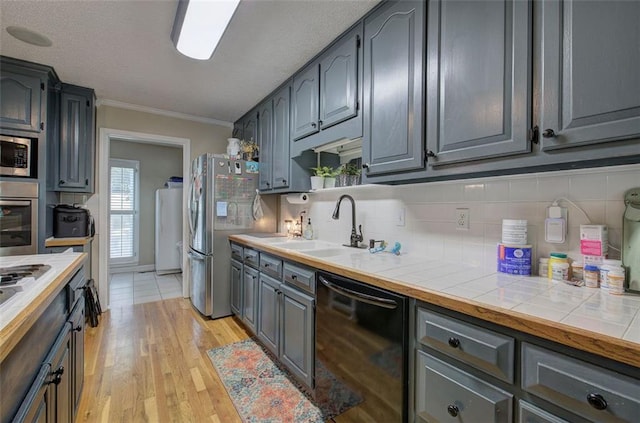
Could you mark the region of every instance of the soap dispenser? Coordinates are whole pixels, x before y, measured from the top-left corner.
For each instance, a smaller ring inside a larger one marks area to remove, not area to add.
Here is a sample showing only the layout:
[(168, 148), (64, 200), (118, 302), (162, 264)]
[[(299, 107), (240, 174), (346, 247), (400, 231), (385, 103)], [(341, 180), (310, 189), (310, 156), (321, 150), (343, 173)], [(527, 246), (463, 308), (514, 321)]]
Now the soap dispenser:
[(310, 240), (313, 239), (313, 230), (310, 218), (309, 218), (306, 226), (303, 232), (303, 235), (304, 239)]

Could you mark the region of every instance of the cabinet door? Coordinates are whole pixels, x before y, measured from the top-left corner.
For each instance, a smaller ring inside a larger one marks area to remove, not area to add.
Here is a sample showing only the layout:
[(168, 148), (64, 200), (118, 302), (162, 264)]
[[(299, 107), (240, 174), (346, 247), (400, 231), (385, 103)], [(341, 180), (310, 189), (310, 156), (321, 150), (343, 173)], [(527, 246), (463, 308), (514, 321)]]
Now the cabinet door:
[(324, 56), (320, 62), (320, 100), (319, 127), (323, 129), (348, 119), (357, 115), (358, 75), (358, 51), (360, 40), (360, 26), (335, 44)]
[(272, 181), (274, 189), (289, 187), (290, 170), (290, 87), (288, 86), (279, 91), (273, 99), (273, 140), (272, 163)]
[(41, 93), (45, 87), (40, 78), (20, 74), (3, 70), (0, 79), (0, 126), (4, 128), (37, 132), (41, 131), (41, 119), (40, 115), (41, 105)]
[(237, 316), (241, 318), (242, 316), (242, 295), (243, 291), (242, 286), (242, 264), (234, 260), (231, 260), (230, 276), (231, 292), (231, 297), (230, 302), (231, 311)]
[(67, 322), (59, 335), (46, 362), (50, 364), (51, 395), (51, 403), (53, 407), (54, 421), (59, 422), (72, 422), (71, 396), (73, 369), (71, 365), (71, 335), (70, 326)]
[(540, 125), (543, 152), (573, 146), (608, 142), (640, 136), (640, 50), (638, 46), (640, 35), (640, 1), (577, 1), (542, 1), (542, 53), (541, 114)]
[(36, 423), (45, 423), (54, 421), (53, 411), (54, 407), (52, 407), (50, 395), (49, 382), (50, 366), (47, 364), (43, 364), (24, 400), (13, 419), (13, 422)]
[(70, 317), (70, 322), (72, 331), (71, 346), (71, 358), (72, 364), (70, 370), (73, 371), (72, 380), (71, 412), (74, 417), (77, 411), (83, 387), (84, 375), (84, 346), (85, 324), (85, 304), (84, 297), (81, 297)]
[(259, 177), (259, 186), (260, 190), (269, 190), (273, 188), (272, 183), (272, 169), (273, 147), (273, 103), (271, 99), (261, 105), (259, 109), (258, 130), (258, 140), (260, 156)]
[(464, 1), (433, 0), (429, 2), (427, 46), (427, 145), (430, 157), (429, 164), (435, 166), (448, 163), (460, 162), (527, 152), (531, 152), (531, 143), (527, 137), (530, 126), (531, 106), (530, 60), (531, 56), (531, 3), (527, 1), (502, 0)]
[(295, 141), (319, 131), (318, 122), (319, 92), (319, 68), (317, 63), (313, 63), (300, 73), (294, 76), (292, 90), (291, 137)]
[(232, 137), (242, 140), (244, 139), (243, 133), (243, 123), (242, 121), (238, 121), (234, 123), (234, 124), (232, 132)]
[(260, 273), (259, 282), (259, 306), (258, 311), (259, 315), (258, 330), (258, 337), (271, 352), (278, 357), (279, 353), (279, 322), (280, 292), (280, 284), (277, 280)]
[(259, 286), (258, 281), (258, 272), (254, 269), (244, 265), (243, 277), (242, 314), (243, 321), (248, 328), (255, 334), (257, 333), (257, 329), (258, 291)]
[(463, 422), (469, 421), (503, 423), (512, 422), (513, 395), (502, 390), (422, 351), (418, 351), (416, 371), (416, 411), (417, 421), (432, 422), (456, 421)]
[(58, 170), (59, 174), (58, 189), (64, 191), (70, 189), (74, 191), (85, 191), (90, 189), (90, 183), (89, 174), (93, 167), (93, 160), (89, 158), (88, 152), (93, 142), (93, 134), (88, 133), (91, 103), (86, 96), (73, 93), (62, 92), (61, 97), (61, 116)]
[(243, 124), (243, 136), (246, 141), (250, 141), (257, 142), (258, 140), (258, 114), (257, 109), (247, 114), (242, 120)]
[(282, 328), (281, 354), (280, 358), (293, 374), (306, 384), (308, 388), (313, 389), (314, 361), (314, 302), (313, 298), (283, 284), (280, 288), (282, 292), (282, 311), (280, 320)]
[(423, 96), (424, 18), (425, 10), (423, 2), (389, 2), (364, 21), (364, 80), (363, 89), (365, 109), (364, 116), (363, 159), (365, 175), (375, 175), (387, 173), (414, 170), (424, 168), (423, 150)]

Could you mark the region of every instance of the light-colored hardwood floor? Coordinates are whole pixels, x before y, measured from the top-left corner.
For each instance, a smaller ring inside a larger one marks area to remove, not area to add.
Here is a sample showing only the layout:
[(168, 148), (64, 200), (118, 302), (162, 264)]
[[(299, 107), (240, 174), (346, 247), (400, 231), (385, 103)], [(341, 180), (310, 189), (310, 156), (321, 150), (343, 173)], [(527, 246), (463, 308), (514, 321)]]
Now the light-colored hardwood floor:
[(248, 338), (248, 334), (235, 318), (230, 317), (216, 320), (205, 320), (193, 310), (188, 300), (179, 298), (162, 301), (115, 308), (103, 314), (97, 328), (87, 327), (85, 342), (85, 382), (78, 413), (78, 422), (240, 422), (239, 417), (222, 383), (218, 377), (206, 353), (209, 349)]

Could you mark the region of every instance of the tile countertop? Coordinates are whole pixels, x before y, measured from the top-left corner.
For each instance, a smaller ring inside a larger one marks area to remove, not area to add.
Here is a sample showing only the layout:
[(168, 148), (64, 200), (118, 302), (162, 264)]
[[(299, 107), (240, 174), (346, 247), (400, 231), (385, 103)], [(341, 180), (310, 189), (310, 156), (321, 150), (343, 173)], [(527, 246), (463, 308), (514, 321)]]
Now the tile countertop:
[(22, 337), (31, 327), (66, 284), (87, 259), (88, 255), (83, 253), (64, 252), (66, 253), (0, 257), (0, 267), (40, 263), (50, 265), (51, 269), (34, 281), (24, 285), (23, 290), (17, 293), (0, 306), (0, 362), (4, 359)]
[[(423, 257), (407, 254), (396, 256), (389, 253), (375, 253), (334, 245), (329, 257), (321, 257), (321, 249), (314, 255), (314, 251), (283, 248), (283, 238), (258, 238), (247, 235), (231, 235), (230, 240), (287, 258), (300, 263), (362, 281), (370, 284), (536, 336), (635, 366), (640, 368), (640, 294), (611, 295), (599, 289), (579, 287), (539, 277), (512, 276), (457, 263), (448, 263), (441, 260), (427, 260)], [(341, 247), (344, 251), (336, 254)], [(305, 241), (287, 241), (292, 243)]]

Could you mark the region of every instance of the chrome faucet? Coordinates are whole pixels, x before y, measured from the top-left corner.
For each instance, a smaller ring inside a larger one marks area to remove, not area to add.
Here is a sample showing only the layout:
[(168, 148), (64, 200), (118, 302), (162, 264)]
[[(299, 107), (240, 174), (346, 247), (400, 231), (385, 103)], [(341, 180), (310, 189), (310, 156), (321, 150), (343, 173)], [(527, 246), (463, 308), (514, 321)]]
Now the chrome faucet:
[(347, 246), (358, 248), (360, 249), (359, 242), (363, 241), (362, 229), (362, 225), (359, 225), (358, 227), (360, 234), (356, 233), (356, 208), (354, 199), (349, 195), (343, 194), (339, 199), (336, 204), (332, 217), (335, 220), (339, 219), (339, 213), (341, 201), (346, 198), (351, 201), (352, 207), (352, 228), (350, 238), (350, 244)]

